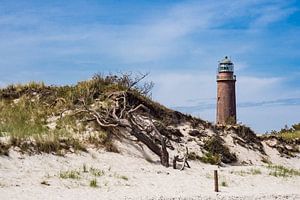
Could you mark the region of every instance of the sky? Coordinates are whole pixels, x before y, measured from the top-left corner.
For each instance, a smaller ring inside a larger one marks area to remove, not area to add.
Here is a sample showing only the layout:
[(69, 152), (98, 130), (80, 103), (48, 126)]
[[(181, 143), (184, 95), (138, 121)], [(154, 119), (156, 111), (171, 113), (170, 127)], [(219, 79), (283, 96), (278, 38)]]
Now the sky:
[(250, 126), (258, 133), (275, 130), (300, 121), (300, 2), (296, 0), (199, 0), (195, 1), (159, 0), (144, 1), (140, 0), (66, 0), (62, 1), (0, 0), (0, 87), (13, 83), (25, 83), (29, 81), (43, 81), (51, 85), (75, 84), (77, 82), (91, 78), (96, 73), (122, 73), (126, 72), (141, 73), (151, 73), (146, 79), (155, 83), (152, 93), (152, 98), (168, 107), (214, 122), (215, 118), (216, 88), (216, 71), (218, 63), (224, 56), (229, 56), (235, 65), (235, 73), (237, 77), (237, 117), (239, 122)]

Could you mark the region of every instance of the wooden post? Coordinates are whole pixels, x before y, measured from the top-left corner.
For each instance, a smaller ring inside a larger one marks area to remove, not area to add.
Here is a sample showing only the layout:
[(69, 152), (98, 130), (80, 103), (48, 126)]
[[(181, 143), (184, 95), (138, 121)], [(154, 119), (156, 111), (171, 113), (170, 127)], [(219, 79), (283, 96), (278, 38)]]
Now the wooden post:
[(218, 183), (218, 171), (216, 170), (214, 170), (214, 180), (215, 188), (215, 192), (219, 192)]

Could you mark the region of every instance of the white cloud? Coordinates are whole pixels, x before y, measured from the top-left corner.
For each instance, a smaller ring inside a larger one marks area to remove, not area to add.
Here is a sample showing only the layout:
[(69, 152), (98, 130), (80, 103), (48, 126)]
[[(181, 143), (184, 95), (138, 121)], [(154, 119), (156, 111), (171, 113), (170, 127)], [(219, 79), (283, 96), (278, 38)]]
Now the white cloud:
[(284, 80), (284, 78), (274, 77), (266, 78), (268, 77), (258, 77), (240, 76), (242, 77), (237, 77), (237, 84), (236, 82), (237, 90), (237, 96), (240, 102), (257, 101), (272, 100), (277, 99), (279, 98), (278, 91), (283, 92), (282, 95), (287, 93), (281, 86)]
[(151, 74), (150, 78), (155, 84), (153, 93), (153, 97), (160, 102), (166, 105), (174, 107), (177, 106), (189, 106), (194, 104), (189, 100), (193, 99), (214, 98), (215, 88), (215, 75), (210, 72), (202, 72), (196, 71), (198, 72), (190, 72), (192, 73), (184, 72), (171, 73), (169, 72), (155, 72), (155, 74)]
[[(255, 8), (261, 5), (261, 1), (220, 1), (216, 2), (208, 1), (195, 1), (197, 2), (180, 3), (176, 4), (168, 10), (164, 10), (158, 13), (154, 16), (146, 12), (145, 16), (134, 23), (130, 25), (115, 26), (105, 25), (91, 25), (93, 26), (83, 25), (70, 27), (45, 21), (45, 16), (40, 18), (30, 12), (26, 12), (0, 17), (0, 24), (8, 24), (21, 25), (22, 23), (29, 26), (33, 25), (38, 27), (33, 34), (18, 35), (15, 39), (9, 41), (16, 42), (22, 40), (25, 42), (36, 42), (40, 44), (47, 42), (75, 42), (80, 46), (80, 41), (84, 41), (89, 49), (109, 57), (115, 58), (125, 63), (140, 62), (146, 62), (173, 56), (182, 51), (187, 51), (189, 47), (182, 45), (189, 40), (189, 35), (198, 32), (204, 31), (230, 23), (233, 20), (250, 15), (253, 16), (252, 24), (260, 24), (259, 27), (279, 20), (291, 13), (292, 10), (284, 7), (285, 3), (272, 3), (269, 1), (262, 2), (269, 2), (271, 6), (264, 6), (261, 9)], [(231, 49), (238, 52), (248, 51), (250, 46), (244, 45), (241, 47)], [(207, 46), (199, 46), (202, 50), (207, 48)], [(57, 50), (63, 51), (62, 47)], [(35, 47), (32, 43), (30, 47)]]

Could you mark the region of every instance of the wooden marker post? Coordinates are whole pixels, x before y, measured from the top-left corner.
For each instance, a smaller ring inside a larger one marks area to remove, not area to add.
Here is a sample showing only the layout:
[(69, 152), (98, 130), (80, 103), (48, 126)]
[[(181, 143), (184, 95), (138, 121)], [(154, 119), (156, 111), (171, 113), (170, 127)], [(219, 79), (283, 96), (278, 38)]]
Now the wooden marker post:
[(218, 183), (218, 171), (216, 170), (214, 170), (214, 180), (215, 188), (215, 192), (219, 192)]

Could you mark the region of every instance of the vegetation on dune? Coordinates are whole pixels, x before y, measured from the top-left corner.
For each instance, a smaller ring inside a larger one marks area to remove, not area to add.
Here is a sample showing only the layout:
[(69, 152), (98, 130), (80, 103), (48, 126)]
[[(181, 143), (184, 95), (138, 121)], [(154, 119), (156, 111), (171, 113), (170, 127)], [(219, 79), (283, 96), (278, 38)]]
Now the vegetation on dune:
[(16, 149), (22, 152), (35, 153), (52, 153), (63, 156), (66, 152), (85, 151), (87, 146), (91, 146), (105, 148), (107, 151), (118, 152), (113, 140), (129, 134), (145, 145), (154, 153), (160, 157), (161, 163), (165, 166), (169, 166), (169, 157), (167, 149), (175, 150), (170, 141), (177, 142), (181, 141), (182, 134), (179, 130), (169, 127), (189, 121), (195, 127), (202, 125), (206, 128), (213, 125), (200, 119), (171, 110), (151, 100), (150, 93), (153, 83), (145, 82), (141, 82), (148, 74), (144, 74), (134, 77), (129, 74), (124, 74), (121, 76), (110, 75), (104, 76), (97, 74), (91, 80), (80, 82), (78, 84), (70, 86), (48, 86), (42, 83), (37, 83), (33, 82), (23, 85), (12, 85), (0, 90), (0, 139), (1, 154), (7, 155), (9, 146), (17, 147)]
[(190, 152), (188, 155), (188, 159), (193, 160), (198, 160), (204, 163), (212, 164), (213, 165), (218, 165), (222, 163), (220, 162), (227, 163), (232, 163), (237, 161), (237, 159), (236, 155), (230, 152), (228, 147), (224, 146), (224, 141), (219, 137), (215, 136), (205, 141), (204, 145), (204, 149), (208, 152), (206, 152), (201, 156), (197, 155), (195, 152)]
[[(24, 85), (11, 85), (0, 90), (0, 139), (1, 155), (7, 155), (10, 146), (18, 147), (21, 152), (36, 153), (44, 152), (62, 155), (67, 152), (82, 151), (86, 150), (87, 145), (92, 145), (96, 147), (104, 148), (108, 151), (115, 152), (119, 152), (114, 143), (112, 138), (121, 133), (120, 127), (130, 129), (131, 134), (146, 145), (160, 157), (162, 153), (167, 155), (167, 151), (161, 151), (162, 140), (174, 140), (178, 141), (182, 134), (172, 135), (174, 130), (166, 129), (168, 125), (181, 123), (182, 121), (189, 120), (198, 125), (202, 120), (191, 117), (169, 109), (155, 102), (150, 99), (150, 94), (153, 83), (145, 82), (141, 84), (141, 80), (145, 78), (147, 74), (142, 74), (138, 76), (134, 77), (130, 74), (124, 74), (121, 76), (110, 75), (104, 76), (97, 74), (90, 80), (77, 83), (79, 84), (68, 86), (48, 86), (42, 83), (31, 82)], [(149, 126), (137, 118), (141, 115), (150, 119), (155, 119)], [(154, 131), (157, 133), (153, 136), (147, 132)], [(165, 143), (163, 148), (173, 148)], [(149, 128), (144, 129), (145, 125)], [(3, 138), (7, 140), (2, 142)]]
[(224, 141), (221, 137), (217, 136), (215, 136), (205, 141), (204, 145), (204, 149), (208, 151), (208, 153), (201, 159), (205, 162), (207, 162), (213, 164), (217, 164), (221, 162), (221, 161), (224, 163), (229, 163), (236, 162), (237, 160), (237, 158), (235, 154), (230, 152), (229, 148), (223, 144), (225, 143)]
[(265, 133), (267, 134), (261, 136), (261, 140), (266, 141), (266, 144), (277, 149), (281, 155), (289, 157), (293, 157), (297, 154), (294, 153), (299, 153), (300, 151), (300, 146), (299, 148), (300, 142), (300, 123), (296, 124), (294, 124), (290, 129), (287, 125), (279, 131), (271, 131), (271, 133)]
[[(24, 85), (11, 85), (0, 90), (0, 155), (8, 155), (10, 147), (14, 147), (18, 151), (31, 154), (38, 153), (52, 153), (58, 155), (63, 155), (69, 152), (86, 151), (88, 147), (102, 148), (112, 152), (120, 152), (115, 145), (115, 139), (127, 137), (146, 146), (161, 159), (161, 163), (165, 166), (169, 166), (169, 158), (168, 149), (175, 150), (175, 144), (181, 143), (185, 147), (186, 151), (183, 158), (175, 155), (173, 165), (176, 169), (176, 162), (182, 162), (188, 166), (187, 159), (213, 164), (228, 163), (233, 163), (237, 161), (237, 156), (231, 152), (219, 133), (234, 133), (233, 138), (234, 142), (246, 148), (250, 148), (264, 153), (261, 141), (249, 127), (234, 125), (215, 126), (210, 123), (167, 108), (151, 100), (150, 94), (153, 83), (141, 82), (147, 74), (134, 77), (129, 74), (118, 76), (112, 75), (104, 76), (97, 74), (91, 80), (80, 82), (76, 85), (66, 86), (48, 86), (42, 83), (31, 82)], [(183, 138), (187, 136), (177, 127), (181, 124), (190, 124), (191, 128), (187, 141), (202, 141), (199, 143), (202, 152), (201, 157), (195, 152), (188, 153), (188, 147)], [(298, 137), (300, 124), (276, 134), (287, 141)], [(103, 175), (101, 171), (91, 170), (95, 177)], [(215, 133), (208, 137), (205, 133), (206, 128), (211, 130)]]
[(283, 140), (288, 142), (294, 140), (299, 140), (300, 138), (300, 123), (292, 125), (290, 128), (287, 126), (286, 126), (279, 131), (271, 131), (270, 135), (268, 132), (266, 135), (269, 136), (275, 136)]
[[(95, 104), (96, 100), (101, 103), (100, 107), (104, 109), (108, 109), (111, 103), (107, 97), (111, 93), (119, 91), (126, 91), (131, 94), (137, 96), (145, 102), (151, 102), (151, 106), (157, 110), (168, 110), (160, 105), (152, 102), (147, 95), (150, 91), (153, 85), (152, 83), (146, 83), (141, 86), (134, 85), (141, 77), (134, 78), (129, 74), (125, 74), (119, 77), (111, 75), (105, 76), (97, 74), (91, 80), (80, 82), (73, 86), (47, 86), (43, 83), (31, 82), (27, 84), (10, 85), (5, 88), (0, 90), (0, 137), (9, 137), (9, 143), (0, 142), (1, 155), (7, 155), (9, 146), (18, 146), (22, 152), (42, 152), (59, 154), (71, 150), (85, 150), (85, 143), (89, 143), (98, 146), (103, 146), (109, 151), (117, 152), (111, 141), (110, 132), (99, 127), (94, 126), (98, 134), (90, 135), (86, 141), (82, 141), (80, 137), (87, 127), (88, 121), (79, 121), (85, 115), (81, 113), (74, 114), (69, 112), (78, 109), (83, 100), (87, 105)], [(89, 126), (93, 126), (92, 122)]]
[(297, 131), (289, 131), (281, 133), (280, 132), (280, 137), (281, 137), (285, 140), (287, 140), (300, 139), (300, 130), (295, 130)]
[(203, 162), (204, 163), (208, 163), (213, 165), (217, 165), (221, 163), (221, 159), (219, 154), (215, 154), (208, 152), (209, 153), (205, 153), (202, 157), (201, 156), (199, 160)]

